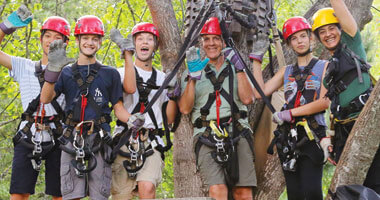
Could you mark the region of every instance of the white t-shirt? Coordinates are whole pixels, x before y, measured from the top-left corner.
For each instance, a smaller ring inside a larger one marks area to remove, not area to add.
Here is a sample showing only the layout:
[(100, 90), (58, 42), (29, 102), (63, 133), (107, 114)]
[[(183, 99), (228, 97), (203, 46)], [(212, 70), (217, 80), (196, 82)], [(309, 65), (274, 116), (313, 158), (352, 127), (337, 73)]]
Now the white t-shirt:
[[(27, 109), (30, 102), (34, 100), (40, 93), (41, 89), (38, 79), (35, 75), (35, 62), (29, 59), (22, 58), (20, 57), (16, 57), (12, 56), (11, 59), (12, 66), (12, 70), (8, 70), (10, 75), (15, 81), (19, 83), (19, 86), (21, 98), (21, 102), (23, 107), (23, 112)], [(47, 104), (44, 106), (45, 112), (45, 116), (51, 116), (57, 114), (55, 110), (51, 104)], [(65, 103), (64, 99), (64, 95), (61, 95), (57, 100), (58, 104), (64, 109)], [(43, 141), (50, 141), (51, 139), (46, 131), (43, 131)], [(20, 126), (20, 130), (24, 127), (27, 121), (23, 121)], [(34, 123), (30, 130), (34, 135), (35, 131), (35, 128)], [(49, 125), (53, 128), (55, 128), (54, 124), (52, 123)], [(45, 70), (46, 66), (40, 66)], [(38, 139), (39, 135), (38, 133), (35, 138)], [(40, 110), (39, 117), (41, 114), (41, 108)], [(35, 113), (32, 115), (34, 116), (37, 114)]]
[[(163, 92), (154, 104), (153, 103), (152, 109), (155, 116), (157, 122), (158, 128), (162, 128), (162, 107), (163, 103), (169, 100), (166, 94), (167, 94), (167, 90), (166, 88)], [(123, 103), (125, 108), (131, 113), (139, 101), (139, 96), (137, 88), (135, 94), (127, 94), (123, 91)], [(143, 80), (145, 83), (151, 77), (152, 71), (146, 71), (138, 67), (134, 67), (136, 68), (139, 75)], [(158, 70), (156, 70), (157, 74), (156, 81), (156, 85), (160, 87), (165, 79), (165, 73), (162, 72)], [(148, 113), (144, 114), (145, 119), (145, 123), (143, 127), (148, 128), (155, 128), (155, 127)], [(125, 69), (123, 68), (118, 68), (121, 77), (121, 81), (123, 82)], [(148, 97), (149, 102), (157, 91), (156, 89), (152, 89)]]

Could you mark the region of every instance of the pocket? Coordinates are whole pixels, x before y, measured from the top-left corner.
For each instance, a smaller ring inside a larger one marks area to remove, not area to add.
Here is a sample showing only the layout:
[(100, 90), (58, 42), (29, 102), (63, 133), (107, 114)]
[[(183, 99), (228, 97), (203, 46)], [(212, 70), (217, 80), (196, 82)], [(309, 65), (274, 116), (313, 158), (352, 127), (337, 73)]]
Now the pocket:
[(70, 172), (70, 163), (64, 165), (63, 166), (62, 164), (60, 172), (61, 178), (61, 189), (62, 195), (64, 195), (68, 194), (72, 192), (74, 188), (73, 185), (73, 178), (71, 173)]
[(103, 176), (101, 177), (104, 177), (102, 181), (102, 185), (101, 190), (100, 192), (103, 196), (108, 198), (110, 195), (111, 186), (112, 172), (111, 166), (105, 162), (103, 170)]

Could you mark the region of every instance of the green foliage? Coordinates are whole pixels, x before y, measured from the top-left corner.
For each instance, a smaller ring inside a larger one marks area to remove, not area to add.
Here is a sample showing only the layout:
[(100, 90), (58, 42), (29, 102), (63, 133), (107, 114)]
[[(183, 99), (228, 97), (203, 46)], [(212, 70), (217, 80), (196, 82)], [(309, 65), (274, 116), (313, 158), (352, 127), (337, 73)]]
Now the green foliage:
[[(102, 20), (105, 26), (105, 35), (101, 48), (97, 54), (97, 59), (107, 65), (118, 67), (123, 67), (125, 61), (120, 58), (120, 51), (118, 47), (110, 41), (108, 32), (114, 27), (120, 29), (122, 35), (126, 37), (131, 31), (134, 25), (140, 22), (152, 22), (149, 10), (144, 0), (123, 1), (113, 0), (106, 1), (90, 0), (83, 1), (43, 0), (30, 1), (14, 0), (8, 0), (1, 15), (2, 20), (18, 8), (23, 3), (27, 2), (27, 7), (32, 11), (34, 18), (32, 22), (28, 27), (18, 30), (11, 35), (5, 37), (0, 45), (0, 49), (9, 55), (29, 58), (33, 60), (39, 60), (42, 56), (42, 49), (39, 42), (40, 34), (40, 28), (43, 22), (47, 17), (55, 15), (63, 17), (67, 19), (71, 26), (71, 35), (69, 44), (67, 50), (69, 57), (77, 58), (78, 50), (73, 34), (76, 20), (80, 17), (86, 15), (96, 15)], [(23, 111), (18, 92), (18, 84), (9, 76), (8, 71), (5, 67), (0, 67), (0, 123), (13, 119), (17, 119)], [(11, 170), (11, 162), (13, 154), (13, 146), (11, 139), (17, 128), (18, 120), (4, 126), (0, 126), (0, 156), (2, 160), (0, 164), (0, 199), (9, 199), (9, 185)], [(168, 152), (166, 158), (166, 167), (164, 172), (163, 183), (159, 186), (157, 195), (161, 197), (173, 197), (173, 189), (172, 152)], [(31, 196), (31, 199), (44, 199), (44, 180), (44, 176), (40, 176), (36, 188), (36, 194)], [(183, 15), (180, 0), (173, 1), (173, 6), (181, 27)], [(161, 69), (159, 51), (156, 55), (153, 63), (156, 68)], [(115, 122), (111, 122), (111, 126), (115, 127)]]
[[(21, 3), (27, 2), (27, 5), (34, 15), (34, 19), (28, 27), (18, 30), (10, 36), (6, 36), (0, 45), (0, 50), (10, 55), (29, 58), (33, 60), (37, 60), (41, 59), (42, 51), (39, 40), (40, 36), (40, 28), (44, 20), (49, 16), (56, 15), (66, 18), (71, 24), (72, 33), (74, 29), (76, 20), (81, 16), (91, 14), (100, 17), (104, 23), (106, 35), (103, 39), (102, 47), (97, 54), (97, 59), (107, 65), (118, 67), (123, 67), (125, 61), (120, 58), (120, 52), (117, 46), (110, 42), (108, 33), (112, 27), (118, 28), (125, 37), (131, 32), (133, 26), (137, 23), (145, 21), (152, 22), (149, 10), (144, 0), (125, 0), (121, 1), (115, 0), (104, 1), (94, 0), (75, 1), (59, 0), (36, 0), (32, 1), (14, 0), (7, 0), (4, 9), (1, 13), (1, 18), (3, 19), (18, 8)], [(8, 71), (5, 67), (0, 67), (0, 123), (19, 118), (23, 110), (20, 100), (20, 96), (18, 92), (18, 84), (9, 76)], [(9, 199), (9, 185), (11, 170), (11, 163), (13, 152), (13, 145), (11, 139), (13, 135), (16, 131), (19, 120), (16, 120), (0, 127), (0, 156), (3, 160), (0, 163), (0, 199)], [(380, 75), (380, 53), (378, 50), (380, 42), (379, 34), (380, 28), (380, 12), (375, 9), (370, 9), (373, 13), (374, 19), (367, 25), (362, 33), (362, 37), (367, 51), (369, 61), (372, 65), (371, 73), (378, 78)], [(308, 8), (316, 1), (304, 0), (295, 0), (285, 1), (275, 0), (275, 6), (277, 10), (278, 22), (278, 28), (281, 29), (285, 20), (292, 16), (303, 15)], [(157, 197), (162, 198), (168, 198), (173, 197), (173, 191), (174, 185), (172, 168), (173, 164), (172, 151), (166, 153), (165, 166), (162, 183), (157, 187)], [(184, 8), (187, 1), (175, 0), (172, 3), (178, 23), (178, 27), (182, 33), (184, 30)], [(324, 171), (323, 186), (324, 194), (326, 194), (334, 169), (332, 165), (326, 165)], [(36, 195), (32, 195), (31, 199), (45, 199), (44, 193), (44, 176), (40, 176), (36, 188)], [(68, 46), (68, 57), (77, 57), (78, 51), (73, 33)], [(153, 64), (157, 69), (162, 69), (159, 52), (157, 52)], [(375, 0), (373, 4), (376, 8), (380, 8), (380, 0)], [(114, 127), (115, 123), (110, 124)]]

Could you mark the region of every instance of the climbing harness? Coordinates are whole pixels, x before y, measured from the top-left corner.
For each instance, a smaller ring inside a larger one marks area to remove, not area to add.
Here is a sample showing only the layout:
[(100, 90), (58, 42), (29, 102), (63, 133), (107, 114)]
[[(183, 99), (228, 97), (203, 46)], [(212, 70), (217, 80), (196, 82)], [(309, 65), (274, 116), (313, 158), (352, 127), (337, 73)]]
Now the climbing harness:
[[(30, 102), (26, 110), (21, 117), (21, 121), (18, 128), (19, 130), (13, 138), (14, 146), (20, 143), (33, 151), (26, 156), (31, 159), (32, 167), (37, 171), (41, 170), (42, 161), (45, 155), (51, 151), (52, 151), (55, 146), (55, 141), (62, 132), (62, 125), (60, 121), (63, 117), (63, 112), (61, 108), (56, 99), (56, 98), (52, 100), (51, 104), (58, 115), (46, 116), (45, 109), (45, 105), (40, 103), (40, 95), (39, 95)], [(44, 83), (44, 72), (41, 66), (41, 61), (37, 61), (39, 62), (35, 62), (35, 75), (38, 79), (41, 89)], [(44, 142), (44, 131), (49, 133), (50, 141), (48, 142)], [(30, 129), (34, 123), (36, 131), (33, 134)], [(20, 126), (23, 121), (27, 122), (21, 130)], [(50, 128), (50, 123), (54, 123), (55, 129)], [(33, 116), (34, 112), (37, 115)], [(38, 114), (41, 113), (41, 116)]]
[[(111, 151), (112, 139), (110, 133), (102, 129), (101, 124), (108, 123), (111, 121), (111, 117), (107, 114), (103, 114), (99, 105), (95, 101), (93, 96), (89, 91), (90, 86), (96, 77), (99, 70), (102, 66), (100, 63), (96, 62), (93, 68), (88, 68), (88, 72), (86, 80), (83, 79), (78, 69), (77, 63), (75, 63), (71, 66), (73, 74), (73, 78), (76, 82), (80, 91), (78, 101), (73, 102), (74, 108), (68, 112), (65, 120), (64, 121), (67, 126), (59, 140), (61, 149), (75, 158), (70, 162), (74, 168), (76, 173), (79, 177), (83, 177), (97, 166), (95, 155), (98, 151), (101, 151), (102, 155), (106, 162), (111, 163), (112, 161), (110, 155)], [(84, 120), (85, 110), (88, 105), (96, 112), (96, 119), (90, 120)]]
[[(165, 129), (159, 128), (155, 114), (151, 108), (148, 112), (148, 114), (154, 125), (154, 129), (143, 128), (134, 133), (132, 130), (128, 133), (128, 125), (119, 121), (117, 122), (118, 126), (124, 126), (124, 131), (120, 135), (124, 134), (128, 135), (127, 141), (121, 140), (117, 141), (117, 144), (114, 148), (112, 154), (114, 158), (118, 154), (127, 159), (123, 163), (123, 165), (130, 177), (135, 177), (138, 170), (140, 170), (143, 166), (147, 157), (153, 154), (153, 149), (155, 149), (161, 153), (162, 159), (164, 159), (164, 153), (170, 149), (172, 145), (170, 137), (170, 132), (175, 130), (178, 125), (180, 117), (179, 113), (177, 113), (176, 119), (174, 127), (170, 130), (167, 120), (166, 112), (167, 102), (165, 102), (162, 107), (162, 112), (164, 128)], [(143, 114), (149, 102), (148, 98), (152, 90), (157, 90), (161, 87), (156, 85), (157, 73), (153, 67), (151, 76), (145, 83), (135, 67), (137, 89), (139, 96), (139, 101), (133, 109), (132, 114), (139, 112)], [(166, 138), (166, 146), (162, 139), (162, 138), (165, 134)], [(120, 148), (124, 145), (128, 151), (124, 151)]]
[[(286, 171), (296, 171), (296, 162), (301, 153), (300, 149), (309, 141), (314, 141), (320, 149), (319, 138), (322, 138), (324, 133), (324, 128), (319, 125), (315, 118), (316, 115), (321, 113), (317, 113), (312, 115), (304, 117), (296, 117), (294, 123), (284, 123), (283, 125), (279, 125), (274, 132), (275, 137), (273, 139), (267, 151), (269, 154), (273, 154), (273, 148), (276, 144), (278, 154), (283, 168)], [(313, 101), (316, 96), (316, 90), (305, 90), (308, 84), (306, 81), (309, 75), (311, 75), (313, 67), (317, 63), (317, 59), (313, 58), (302, 72), (297, 63), (292, 66), (292, 77), (294, 77), (297, 85), (297, 93), (288, 103), (284, 105), (282, 110), (286, 110), (299, 107), (300, 106)], [(301, 103), (301, 98), (303, 98), (305, 102)]]

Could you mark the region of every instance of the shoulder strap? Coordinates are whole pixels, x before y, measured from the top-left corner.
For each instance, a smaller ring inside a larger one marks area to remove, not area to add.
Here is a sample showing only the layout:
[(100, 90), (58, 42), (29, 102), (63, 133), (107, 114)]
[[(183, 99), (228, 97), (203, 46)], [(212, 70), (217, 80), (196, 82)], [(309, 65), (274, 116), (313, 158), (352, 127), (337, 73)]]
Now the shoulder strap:
[(291, 101), (290, 100), (288, 104), (284, 104), (286, 105), (286, 109), (294, 108), (296, 105), (296, 101), (297, 103), (298, 101), (297, 106), (301, 97), (305, 91), (304, 89), (305, 87), (305, 83), (307, 79), (307, 78), (312, 72), (312, 70), (315, 64), (317, 63), (318, 59), (314, 58), (312, 58), (312, 59), (306, 67), (305, 67), (303, 73), (299, 68), (298, 63), (294, 64), (292, 67), (292, 73), (296, 81), (297, 85), (297, 95), (295, 95)]
[(315, 64), (317, 63), (318, 59), (314, 58), (312, 58), (312, 59), (306, 67), (305, 67), (303, 72), (302, 73), (297, 63), (293, 65), (293, 73), (294, 77), (296, 80), (298, 90), (299, 90), (303, 91), (304, 89), (305, 83), (308, 76), (310, 75)]
[[(78, 67), (77, 62), (72, 65), (73, 78), (76, 82), (80, 90), (80, 91), (79, 95), (83, 94), (87, 94), (87, 97), (89, 105), (93, 108), (97, 116), (99, 119), (102, 115), (101, 109), (99, 105), (95, 102), (92, 96), (88, 91), (90, 86), (96, 77), (99, 70), (103, 65), (101, 63), (97, 62), (96, 62), (94, 67), (91, 68), (87, 77), (84, 81), (78, 69)], [(80, 110), (76, 109), (73, 111), (74, 115), (74, 119), (80, 119), (75, 117), (81, 116), (80, 115)], [(81, 101), (78, 101), (74, 103), (78, 103)]]
[[(42, 70), (41, 64), (41, 60), (35, 62), (35, 75), (38, 79), (41, 89), (45, 81), (44, 76), (44, 70)], [(31, 115), (36, 111), (38, 106), (40, 103), (40, 94), (29, 103), (27, 108), (25, 112), (23, 113)], [(61, 107), (56, 100), (57, 100), (58, 97), (55, 97), (51, 102), (51, 104), (57, 113), (58, 114), (62, 113), (62, 109)]]
[[(157, 76), (157, 72), (153, 67), (151, 77), (146, 81), (148, 82), (144, 82), (142, 78), (139, 74), (136, 68), (135, 67), (136, 79), (137, 86), (139, 97), (139, 101), (134, 108), (132, 112), (132, 114), (139, 112), (140, 112), (142, 106), (146, 107), (147, 106), (149, 102), (148, 98), (150, 93), (152, 89), (156, 89), (160, 88), (156, 85)], [(158, 129), (158, 124), (154, 114), (153, 110), (149, 109), (148, 113), (156, 129)]]

